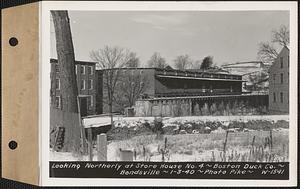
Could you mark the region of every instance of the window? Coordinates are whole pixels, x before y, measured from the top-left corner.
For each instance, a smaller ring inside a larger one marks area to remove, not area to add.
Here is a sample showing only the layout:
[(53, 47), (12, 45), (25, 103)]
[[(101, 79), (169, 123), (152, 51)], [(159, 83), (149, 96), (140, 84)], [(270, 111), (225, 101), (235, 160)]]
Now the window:
[(94, 80), (90, 79), (88, 81), (88, 89), (93, 89), (93, 81)]
[(283, 92), (280, 92), (280, 102), (283, 103)]
[(273, 102), (276, 102), (276, 93), (273, 93)]
[(85, 80), (83, 78), (81, 81), (81, 90), (84, 90), (85, 88)]
[(283, 72), (282, 74), (281, 72), (280, 77), (281, 85), (283, 82)]
[(90, 99), (90, 105), (92, 108), (93, 104), (93, 96), (91, 96)]
[(276, 79), (276, 74), (273, 74), (273, 80), (275, 83)]
[(57, 64), (55, 64), (55, 72), (58, 73), (59, 73), (59, 65)]
[(280, 57), (280, 64), (281, 66), (279, 67), (283, 68), (283, 57)]
[(85, 74), (85, 66), (81, 65), (81, 74)]
[(60, 79), (57, 78), (55, 82), (56, 89), (59, 90), (60, 88)]
[(93, 67), (92, 66), (88, 66), (88, 73), (89, 75), (93, 75)]
[(89, 107), (93, 107), (93, 96), (90, 96), (87, 98), (87, 102)]
[(56, 108), (61, 108), (61, 97), (60, 96), (56, 96), (55, 99), (55, 104)]

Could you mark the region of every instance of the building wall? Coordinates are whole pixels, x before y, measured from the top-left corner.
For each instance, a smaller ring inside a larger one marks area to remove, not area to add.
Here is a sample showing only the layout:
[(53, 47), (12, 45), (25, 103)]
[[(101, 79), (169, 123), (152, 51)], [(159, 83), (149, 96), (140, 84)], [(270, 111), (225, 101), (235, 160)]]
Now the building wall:
[(148, 100), (140, 100), (136, 101), (135, 108), (135, 116), (159, 116), (166, 117), (189, 116), (194, 116), (221, 115), (225, 116), (232, 115), (258, 115), (267, 114), (268, 110), (268, 95), (227, 95), (225, 96), (212, 96), (192, 98), (180, 97), (172, 98), (159, 98)]
[(195, 80), (185, 79), (156, 78), (155, 83), (155, 93), (157, 97), (164, 96), (186, 96), (205, 95), (228, 94), (241, 94), (242, 82), (220, 81)]
[[(269, 71), (270, 76), (269, 79), (269, 109), (271, 114), (276, 114), (289, 113), (289, 49), (286, 47), (284, 47), (279, 54), (277, 58), (274, 62)], [(283, 75), (282, 80), (281, 82), (281, 74)], [(281, 93), (283, 96), (282, 100), (281, 98)]]
[[(96, 87), (97, 83), (96, 80), (95, 67), (95, 63), (91, 62), (75, 61), (75, 70), (77, 82), (77, 86), (79, 99), (82, 98), (87, 98), (87, 115), (91, 115), (95, 114), (96, 102)], [(58, 98), (59, 98), (61, 94), (60, 91), (61, 89), (56, 85), (60, 85), (56, 81), (56, 79), (60, 79), (61, 72), (58, 64), (57, 59), (52, 59), (50, 60), (51, 66), (51, 71), (50, 75), (51, 79), (51, 93)], [(88, 87), (88, 83), (90, 79), (91, 81), (91, 88)], [(84, 82), (85, 87), (84, 88), (80, 87), (82, 86), (82, 82)], [(91, 68), (91, 73), (87, 73), (89, 68)], [(83, 73), (82, 70), (86, 70)], [(62, 107), (57, 107), (58, 109)], [(62, 99), (59, 100), (62, 101)]]

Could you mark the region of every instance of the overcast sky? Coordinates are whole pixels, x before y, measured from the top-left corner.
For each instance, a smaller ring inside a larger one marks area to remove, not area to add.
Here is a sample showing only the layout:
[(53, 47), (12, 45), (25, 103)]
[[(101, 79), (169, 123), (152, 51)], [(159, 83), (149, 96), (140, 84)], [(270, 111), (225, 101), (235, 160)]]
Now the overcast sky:
[[(90, 60), (89, 53), (92, 50), (96, 50), (102, 48), (106, 45), (127, 48), (136, 53), (144, 66), (154, 52), (159, 52), (166, 60), (168, 64), (172, 65), (176, 56), (184, 54), (188, 54), (195, 60), (200, 60), (209, 55), (214, 57), (214, 61), (218, 64), (257, 60), (258, 43), (262, 41), (271, 41), (271, 31), (283, 25), (289, 25), (289, 13), (286, 11), (230, 11), (197, 12), (185, 11), (178, 12), (164, 11), (149, 11), (145, 12), (129, 11), (118, 12), (110, 11), (69, 11), (76, 60)], [(55, 39), (54, 28), (51, 21), (51, 57), (56, 58)]]

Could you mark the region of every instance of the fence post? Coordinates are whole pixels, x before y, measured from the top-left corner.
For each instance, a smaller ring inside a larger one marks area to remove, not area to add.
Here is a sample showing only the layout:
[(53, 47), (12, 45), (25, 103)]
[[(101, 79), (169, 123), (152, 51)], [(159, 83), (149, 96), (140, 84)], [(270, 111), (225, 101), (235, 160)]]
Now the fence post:
[(97, 135), (97, 157), (98, 161), (107, 161), (107, 138), (106, 134), (102, 133), (103, 134)]
[(93, 149), (92, 134), (92, 128), (88, 128), (87, 131), (87, 133), (88, 137), (87, 135), (88, 141), (88, 149), (89, 161), (93, 161)]

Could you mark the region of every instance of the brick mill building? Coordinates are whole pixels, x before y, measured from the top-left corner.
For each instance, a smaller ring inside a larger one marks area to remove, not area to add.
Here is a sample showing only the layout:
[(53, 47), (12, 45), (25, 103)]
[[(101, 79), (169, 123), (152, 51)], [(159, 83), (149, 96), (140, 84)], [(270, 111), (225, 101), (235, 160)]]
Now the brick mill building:
[[(96, 106), (96, 91), (98, 90), (96, 82), (95, 62), (80, 61), (75, 61), (75, 70), (77, 82), (78, 94), (80, 106), (80, 110), (81, 116), (86, 116), (95, 114)], [(53, 84), (51, 87), (51, 91), (55, 98), (55, 108), (62, 109), (62, 101), (60, 91), (61, 90), (60, 85), (60, 75), (64, 73), (60, 73), (60, 67), (57, 59), (50, 59), (51, 67), (51, 80)]]
[(269, 110), (271, 114), (276, 114), (289, 113), (289, 48), (285, 46), (282, 49), (278, 56), (269, 70), (269, 103)]

